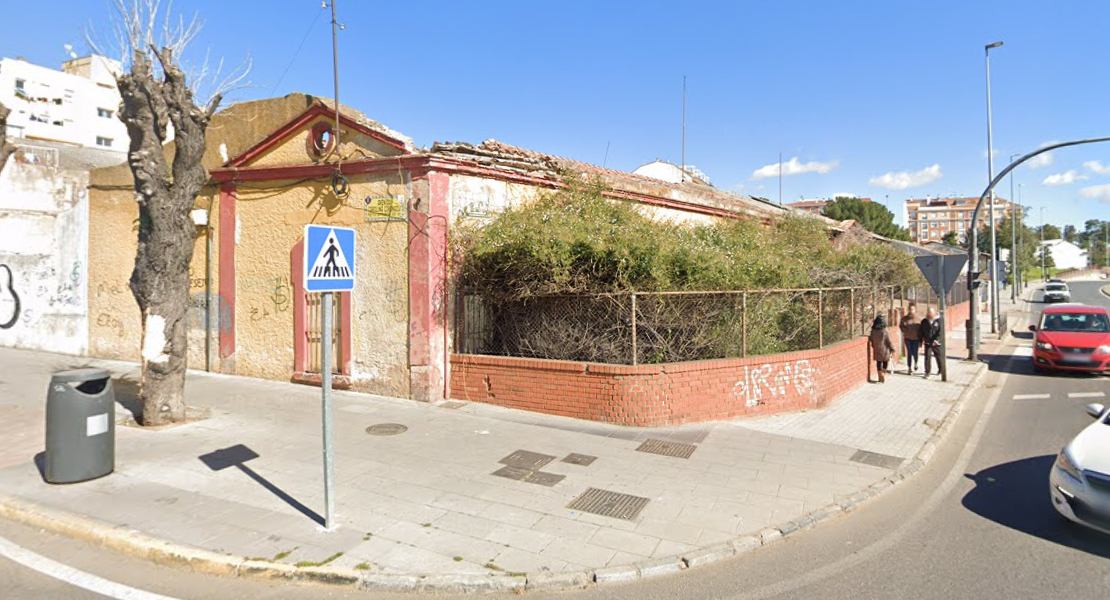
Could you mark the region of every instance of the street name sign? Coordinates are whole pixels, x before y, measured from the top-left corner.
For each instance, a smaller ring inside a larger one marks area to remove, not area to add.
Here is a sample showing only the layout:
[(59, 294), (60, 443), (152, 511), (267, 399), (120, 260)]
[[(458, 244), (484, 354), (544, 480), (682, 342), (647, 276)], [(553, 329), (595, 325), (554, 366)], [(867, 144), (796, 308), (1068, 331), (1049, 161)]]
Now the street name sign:
[(353, 290), (355, 278), (355, 230), (348, 228), (314, 225), (306, 225), (304, 240), (304, 289), (308, 292), (340, 292)]

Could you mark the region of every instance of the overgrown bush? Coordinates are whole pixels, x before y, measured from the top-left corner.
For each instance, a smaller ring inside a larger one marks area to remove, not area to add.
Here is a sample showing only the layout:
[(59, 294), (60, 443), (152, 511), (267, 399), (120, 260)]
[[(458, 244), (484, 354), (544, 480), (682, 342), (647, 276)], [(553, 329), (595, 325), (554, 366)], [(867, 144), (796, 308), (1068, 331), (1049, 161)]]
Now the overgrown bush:
[[(754, 219), (723, 220), (698, 226), (648, 218), (640, 206), (606, 198), (599, 182), (574, 180), (566, 189), (544, 195), (533, 203), (509, 209), (481, 228), (457, 229), (458, 282), (467, 296), (482, 297), (479, 319), (472, 312), (461, 321), (484, 331), (466, 333), (467, 352), (618, 363), (655, 363), (775, 353), (810, 348), (848, 338), (866, 316), (863, 296), (852, 302), (850, 292), (783, 292), (760, 291), (853, 286), (869, 287), (914, 284), (919, 278), (910, 256), (891, 246), (848, 235), (834, 241), (823, 221), (805, 216), (785, 217), (767, 225)], [(659, 295), (652, 292), (699, 292), (748, 290), (747, 294)], [(637, 292), (635, 337), (630, 292)]]
[(881, 243), (852, 243), (839, 252), (830, 238), (830, 232), (819, 220), (802, 216), (785, 217), (767, 226), (752, 219), (724, 220), (708, 225), (690, 225), (651, 219), (636, 205), (606, 198), (598, 181), (574, 181), (564, 190), (545, 194), (533, 203), (509, 209), (482, 228), (463, 229), (460, 238), (462, 262), (461, 279), (468, 293), (477, 293), (493, 303), (557, 294), (671, 291), (729, 290), (911, 284), (917, 275), (911, 258), (897, 249)]

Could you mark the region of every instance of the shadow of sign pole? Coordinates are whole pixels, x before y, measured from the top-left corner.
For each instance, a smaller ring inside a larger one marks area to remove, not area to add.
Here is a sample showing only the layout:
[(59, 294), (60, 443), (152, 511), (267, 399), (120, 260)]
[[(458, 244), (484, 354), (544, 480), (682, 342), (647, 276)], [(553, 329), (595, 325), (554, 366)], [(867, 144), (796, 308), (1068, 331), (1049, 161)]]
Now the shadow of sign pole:
[(301, 503), (245, 464), (247, 461), (259, 458), (259, 455), (245, 445), (240, 444), (235, 446), (218, 450), (198, 457), (207, 467), (214, 471), (220, 471), (234, 466), (264, 488), (295, 509), (321, 526), (325, 526), (325, 521), (322, 516)]

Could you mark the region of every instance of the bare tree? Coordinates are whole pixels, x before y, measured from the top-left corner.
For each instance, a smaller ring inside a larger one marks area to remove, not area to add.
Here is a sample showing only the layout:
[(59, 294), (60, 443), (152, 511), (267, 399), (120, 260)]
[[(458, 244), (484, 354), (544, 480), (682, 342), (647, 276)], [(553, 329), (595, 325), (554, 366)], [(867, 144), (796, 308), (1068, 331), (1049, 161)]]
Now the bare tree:
[(6, 134), (7, 124), (7, 120), (10, 110), (0, 102), (0, 172), (2, 172), (9, 156), (15, 151), (15, 147), (8, 139)]
[[(128, 161), (135, 183), (135, 193), (139, 209), (138, 248), (129, 286), (142, 314), (142, 363), (140, 392), (143, 405), (143, 425), (154, 426), (180, 422), (187, 418), (184, 391), (187, 348), (186, 316), (189, 297), (189, 268), (193, 254), (196, 229), (190, 215), (197, 196), (210, 177), (202, 163), (206, 145), (206, 129), (221, 100), (223, 92), (239, 83), (247, 71), (243, 68), (216, 85), (209, 100), (198, 103), (194, 96), (194, 86), (208, 75), (207, 61), (191, 82), (180, 64), (182, 52), (200, 29), (198, 20), (173, 19), (169, 6), (164, 11), (159, 0), (115, 0), (116, 16), (113, 26), (125, 71), (116, 77), (122, 99), (118, 117), (126, 124), (130, 140)], [(172, 159), (162, 148), (172, 138)], [(90, 36), (90, 42), (99, 54), (104, 54)]]

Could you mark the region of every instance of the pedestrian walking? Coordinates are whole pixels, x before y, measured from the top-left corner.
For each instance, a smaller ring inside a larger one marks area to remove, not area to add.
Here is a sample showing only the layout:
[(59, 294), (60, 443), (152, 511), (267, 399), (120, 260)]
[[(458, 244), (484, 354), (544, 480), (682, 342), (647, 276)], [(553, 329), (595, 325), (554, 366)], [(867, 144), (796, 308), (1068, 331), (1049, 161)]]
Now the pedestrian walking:
[(931, 375), (931, 360), (936, 362), (937, 372), (940, 375), (942, 367), (940, 353), (941, 327), (940, 319), (936, 310), (931, 307), (927, 312), (926, 318), (921, 322), (920, 329), (920, 337), (921, 343), (924, 347), (924, 352), (925, 370), (924, 377), (927, 378)]
[(907, 312), (902, 318), (899, 323), (899, 328), (901, 332), (906, 350), (907, 366), (907, 373), (911, 374), (916, 371), (919, 365), (919, 353), (921, 338), (921, 324), (916, 312), (916, 303), (910, 302), (907, 308)]
[(889, 362), (894, 351), (894, 347), (889, 335), (884, 318), (881, 315), (876, 317), (873, 323), (869, 337), (869, 343), (871, 347), (873, 360), (875, 361), (878, 373), (878, 383), (885, 383), (885, 374), (889, 368)]

